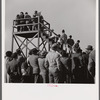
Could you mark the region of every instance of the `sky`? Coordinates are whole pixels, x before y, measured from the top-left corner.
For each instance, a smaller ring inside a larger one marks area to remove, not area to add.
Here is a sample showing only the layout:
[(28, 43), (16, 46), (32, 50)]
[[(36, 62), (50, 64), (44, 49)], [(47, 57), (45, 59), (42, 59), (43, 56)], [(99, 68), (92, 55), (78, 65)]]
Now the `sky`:
[(95, 44), (96, 26), (96, 0), (5, 0), (5, 50), (11, 50), (12, 32), (12, 27), (14, 18), (15, 20), (16, 15), (20, 13), (21, 11), (26, 12), (28, 12), (31, 16), (33, 15), (35, 10), (39, 11), (40, 13), (40, 10), (45, 20), (49, 22), (51, 26), (51, 29), (54, 29), (55, 33), (60, 34), (64, 28), (67, 35), (67, 36), (72, 35), (72, 36), (75, 41), (80, 40), (80, 46), (84, 51), (87, 46), (88, 45), (92, 45), (95, 49)]

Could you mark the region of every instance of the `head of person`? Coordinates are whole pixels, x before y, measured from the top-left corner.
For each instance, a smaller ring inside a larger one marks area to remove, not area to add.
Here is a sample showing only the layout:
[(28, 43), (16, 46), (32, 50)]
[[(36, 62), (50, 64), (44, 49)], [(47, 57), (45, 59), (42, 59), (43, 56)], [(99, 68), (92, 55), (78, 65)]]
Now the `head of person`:
[(92, 45), (88, 45), (86, 49), (86, 53), (89, 54), (93, 49)]
[(70, 35), (69, 37), (71, 40), (72, 36), (72, 35)]
[(38, 49), (34, 48), (32, 50), (32, 54), (37, 55), (39, 51)]
[(25, 12), (25, 15), (28, 15), (28, 12)]
[(59, 44), (56, 43), (52, 44), (51, 49), (55, 51), (57, 51), (58, 47), (58, 45)]
[(32, 50), (33, 49), (29, 50), (29, 55), (32, 55)]
[(77, 43), (80, 43), (80, 40), (77, 40)]
[(62, 33), (65, 33), (65, 30), (63, 28)]
[(36, 16), (38, 13), (37, 9), (34, 13)]
[(20, 15), (24, 15), (24, 13), (22, 12), (20, 12)]
[(18, 59), (16, 58), (18, 57), (16, 52), (12, 54), (12, 58), (14, 59)]
[(16, 52), (19, 56), (21, 54), (21, 50), (19, 49), (17, 49)]
[(18, 13), (16, 16), (16, 18), (19, 18), (20, 17)]
[(5, 58), (11, 58), (12, 54), (12, 52), (11, 51), (7, 51), (5, 55)]

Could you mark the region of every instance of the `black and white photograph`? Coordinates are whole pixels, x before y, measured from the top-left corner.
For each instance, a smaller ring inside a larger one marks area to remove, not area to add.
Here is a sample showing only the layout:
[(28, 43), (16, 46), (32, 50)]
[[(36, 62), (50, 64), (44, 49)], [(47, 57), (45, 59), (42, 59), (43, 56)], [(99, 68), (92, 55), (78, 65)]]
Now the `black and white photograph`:
[(96, 1), (94, 0), (61, 0), (57, 0), (60, 1), (54, 0), (49, 0), (51, 1), (45, 0), (31, 0), (27, 1), (23, 0), (5, 0), (5, 82), (8, 83), (67, 83), (82, 83), (86, 83), (90, 84), (91, 83), (95, 84), (95, 47), (96, 25)]
[[(3, 82), (5, 86), (9, 86), (14, 87), (18, 85), (16, 88), (21, 86), (25, 86), (30, 85), (36, 89), (37, 85), (43, 85), (49, 87), (65, 87), (72, 88), (74, 84), (78, 86), (84, 85), (91, 86), (95, 87), (94, 91), (96, 91), (98, 82), (98, 59), (97, 55), (98, 51), (98, 44), (97, 17), (97, 4), (98, 0), (4, 0), (4, 16), (3, 20), (4, 24), (3, 33), (3, 59), (4, 59), (2, 71), (3, 71), (2, 78), (3, 76)], [(89, 97), (89, 100), (93, 100), (93, 99), (97, 100), (94, 95), (94, 98)], [(39, 86), (42, 89), (37, 89), (40, 91), (44, 89)], [(85, 93), (86, 89), (85, 91), (81, 93)], [(40, 100), (39, 98), (35, 100)], [(73, 100), (72, 98), (68, 100)], [(27, 100), (26, 98), (23, 100)], [(46, 98), (43, 100), (47, 100)], [(28, 90), (23, 89), (26, 91)], [(38, 94), (35, 95), (39, 96)], [(61, 98), (57, 99), (60, 100)], [(70, 85), (70, 87), (67, 86)], [(65, 89), (64, 92), (65, 94)], [(58, 90), (61, 91), (58, 94), (62, 91)]]

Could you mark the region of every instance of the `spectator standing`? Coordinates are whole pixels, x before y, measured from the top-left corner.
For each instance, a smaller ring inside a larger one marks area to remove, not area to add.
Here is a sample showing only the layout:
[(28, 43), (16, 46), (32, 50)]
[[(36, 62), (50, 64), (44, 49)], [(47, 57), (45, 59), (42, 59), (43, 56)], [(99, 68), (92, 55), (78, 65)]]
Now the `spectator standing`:
[(57, 48), (57, 44), (55, 42), (52, 46), (51, 51), (47, 54), (45, 62), (45, 66), (48, 68), (49, 72), (49, 83), (60, 83), (60, 74), (59, 76), (61, 68), (60, 63), (60, 55), (56, 52)]
[(9, 83), (9, 74), (7, 72), (8, 67), (8, 63), (12, 60), (12, 52), (11, 51), (7, 51), (6, 53), (5, 60), (5, 67), (6, 65), (5, 70), (5, 83)]
[(79, 42), (80, 44), (80, 40), (77, 40), (77, 41), (74, 46), (74, 51), (77, 51), (80, 47)]
[(61, 73), (63, 81), (65, 82), (63, 83), (70, 83), (71, 81), (71, 59), (69, 58), (67, 53), (65, 53), (67, 52), (63, 50), (61, 54), (63, 55), (60, 57), (60, 60), (62, 64), (62, 73)]
[[(28, 24), (32, 23), (31, 16), (27, 13), (29, 12), (25, 12), (25, 17), (24, 17), (26, 20), (26, 24)], [(32, 26), (31, 25), (27, 25), (25, 29), (29, 31), (33, 30), (32, 29)]]
[(33, 71), (32, 67), (27, 64), (27, 59), (26, 61), (22, 63), (21, 68), (21, 72), (22, 76), (21, 81), (23, 83), (32, 83), (32, 69)]
[(68, 53), (71, 54), (72, 54), (72, 47), (74, 44), (74, 40), (72, 39), (72, 35), (70, 35), (67, 41), (68, 49)]
[(93, 80), (92, 82), (94, 83), (95, 81), (95, 50), (91, 51), (91, 53), (89, 55), (89, 61), (88, 66), (88, 70)]
[[(22, 13), (21, 11), (19, 16), (20, 20), (20, 25), (25, 24), (24, 15), (23, 11)], [(24, 26), (20, 26), (20, 31), (24, 31)]]
[(60, 40), (62, 47), (63, 50), (66, 50), (67, 49), (66, 45), (67, 47), (67, 35), (65, 34), (65, 30), (63, 28), (62, 33), (60, 37)]
[(33, 80), (34, 81), (32, 82), (37, 83), (39, 79), (39, 71), (40, 73), (38, 62), (38, 58), (39, 58), (37, 54), (38, 52), (39, 51), (35, 48), (33, 48), (32, 51), (32, 56), (31, 54), (28, 58), (28, 65), (32, 66), (33, 72), (33, 76), (32, 74)]
[(10, 79), (10, 83), (19, 83), (20, 81), (20, 73), (17, 59), (17, 53), (13, 53), (12, 56), (13, 60), (9, 62), (7, 66), (8, 66), (7, 71), (8, 75), (9, 73)]
[(45, 66), (45, 59), (47, 52), (46, 51), (42, 51), (40, 54), (40, 59), (39, 57), (38, 62), (40, 70), (40, 83), (47, 83), (48, 81), (48, 72), (46, 67)]
[[(15, 25), (20, 25), (20, 15), (18, 13), (16, 17)], [(21, 31), (20, 30), (20, 26), (17, 26), (17, 32)]]

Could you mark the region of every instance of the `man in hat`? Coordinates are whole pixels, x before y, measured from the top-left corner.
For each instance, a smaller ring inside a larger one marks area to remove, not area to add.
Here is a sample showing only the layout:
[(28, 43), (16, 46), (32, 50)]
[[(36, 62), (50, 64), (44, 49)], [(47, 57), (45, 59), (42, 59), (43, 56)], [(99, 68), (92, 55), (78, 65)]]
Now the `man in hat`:
[(59, 73), (60, 75), (59, 71), (60, 73), (60, 55), (56, 52), (57, 50), (57, 45), (58, 44), (54, 43), (51, 48), (51, 51), (47, 54), (45, 62), (45, 66), (48, 68), (49, 72), (49, 83), (59, 83), (60, 82), (60, 78)]
[(90, 74), (92, 79), (92, 83), (96, 82), (95, 81), (95, 50), (92, 50), (89, 55), (89, 57), (88, 68), (89, 74)]
[(93, 49), (92, 45), (88, 45), (86, 49), (86, 55), (85, 56), (87, 60), (87, 70), (88, 70), (87, 75), (87, 82), (89, 83), (93, 83), (94, 81), (94, 79), (91, 75), (88, 69), (89, 69), (88, 67), (89, 65), (89, 57), (90, 53), (94, 50)]
[(8, 66), (8, 64), (12, 59), (11, 55), (12, 57), (12, 52), (11, 51), (7, 51), (6, 53), (5, 60), (5, 82), (8, 83), (9, 83), (9, 74), (7, 72)]
[(62, 33), (60, 37), (60, 41), (62, 46), (63, 51), (64, 50), (68, 49), (66, 48), (67, 42), (67, 35), (65, 34), (65, 30), (63, 28)]
[(32, 52), (32, 55), (29, 56), (27, 61), (30, 66), (32, 66), (33, 72), (33, 76), (32, 74), (33, 78), (33, 83), (37, 83), (39, 78), (39, 71), (38, 58), (38, 54), (37, 56), (38, 50), (35, 48), (33, 48), (31, 52)]

